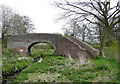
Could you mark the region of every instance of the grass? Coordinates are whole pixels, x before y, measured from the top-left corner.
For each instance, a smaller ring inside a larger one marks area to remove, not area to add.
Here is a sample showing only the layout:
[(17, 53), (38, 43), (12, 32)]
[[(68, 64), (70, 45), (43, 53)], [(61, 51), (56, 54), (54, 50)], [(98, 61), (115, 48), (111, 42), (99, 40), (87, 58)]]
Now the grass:
[(48, 55), (53, 55), (54, 53), (54, 49), (47, 49), (49, 50), (45, 49), (33, 49), (31, 53), (31, 56), (36, 57), (34, 56), (39, 56), (41, 54), (45, 56)]
[(11, 50), (7, 50), (9, 51), (3, 54), (2, 67), (2, 72), (3, 76), (6, 76), (14, 73), (21, 70), (28, 65), (32, 63), (32, 60), (28, 60), (22, 59), (24, 60), (18, 60), (19, 57), (21, 57), (21, 55), (16, 55), (18, 54)]
[[(29, 60), (24, 60), (26, 59), (20, 60), (17, 59), (21, 57), (26, 57), (23, 55), (18, 55), (15, 51), (11, 50), (9, 50), (5, 53), (3, 54), (2, 65), (2, 69), (1, 70), (3, 71), (1, 71), (3, 75), (4, 76), (5, 76), (15, 73), (15, 72), (20, 70), (27, 66), (28, 65), (29, 65), (35, 61), (37, 61), (39, 59), (35, 60), (39, 55), (40, 57), (40, 53), (44, 55), (45, 57), (45, 55), (49, 55), (53, 54), (54, 50), (53, 49), (51, 50), (45, 50), (44, 52), (40, 50), (38, 50), (37, 54), (34, 49), (33, 51), (32, 49), (33, 54), (29, 56), (27, 56), (31, 59)], [(34, 61), (32, 60), (33, 58), (34, 60)]]
[(31, 61), (23, 60), (11, 59), (7, 59), (3, 61), (3, 64), (2, 69), (3, 75), (8, 75), (20, 70), (31, 63)]
[[(32, 60), (18, 60), (19, 57), (23, 57), (19, 55), (16, 55), (15, 51), (10, 51), (7, 53), (5, 53), (5, 57), (3, 59), (3, 71), (6, 73), (15, 72), (15, 70), (17, 70), (21, 69), (23, 66), (30, 65), (24, 69), (17, 77), (17, 78), (13, 81), (17, 83), (24, 82), (32, 82), (30, 83), (37, 82), (73, 82), (73, 83), (76, 82), (119, 82), (118, 77), (119, 76), (118, 71), (118, 65), (116, 60), (112, 58), (105, 58), (100, 57), (92, 60), (87, 60), (89, 59), (83, 60), (85, 61), (82, 65), (80, 59), (72, 59), (59, 56), (55, 56), (54, 54), (54, 50), (52, 49), (36, 49), (35, 51), (33, 48), (30, 56), (27, 56), (35, 61), (40, 60), (36, 58), (42, 54), (44, 58), (42, 62), (40, 63), (37, 62), (35, 63), (34, 64)], [(112, 47), (110, 47), (106, 50), (108, 53), (109, 49)], [(105, 54), (109, 57), (109, 54), (106, 54), (106, 51)], [(99, 47), (98, 45), (97, 47)]]
[(69, 58), (65, 58), (60, 56), (50, 55), (46, 55), (48, 56), (44, 56), (44, 58), (42, 62), (40, 63), (34, 63), (30, 65), (19, 74), (21, 75), (19, 75), (14, 82), (118, 82), (117, 75), (118, 77), (118, 65), (115, 60), (111, 59), (107, 59), (103, 58), (91, 60), (86, 60), (85, 64), (82, 64), (81, 66), (79, 59), (73, 59), (72, 62)]

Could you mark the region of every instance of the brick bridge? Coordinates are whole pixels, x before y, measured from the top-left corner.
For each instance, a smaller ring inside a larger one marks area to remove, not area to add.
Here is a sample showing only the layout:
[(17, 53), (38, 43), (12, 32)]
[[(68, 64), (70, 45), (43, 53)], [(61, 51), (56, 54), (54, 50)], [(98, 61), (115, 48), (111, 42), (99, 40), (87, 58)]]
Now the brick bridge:
[(25, 34), (12, 36), (8, 36), (7, 44), (7, 48), (9, 49), (13, 49), (18, 52), (25, 55), (30, 55), (31, 53), (31, 48), (34, 44), (44, 42), (48, 43), (53, 46), (55, 51), (54, 52), (55, 55), (59, 55), (70, 56), (74, 58), (96, 58), (94, 57), (99, 56), (99, 51), (95, 49), (89, 45), (83, 42), (78, 40), (73, 37), (67, 38), (69, 37), (63, 37), (65, 36), (55, 34), (41, 33), (32, 33), (28, 34)]

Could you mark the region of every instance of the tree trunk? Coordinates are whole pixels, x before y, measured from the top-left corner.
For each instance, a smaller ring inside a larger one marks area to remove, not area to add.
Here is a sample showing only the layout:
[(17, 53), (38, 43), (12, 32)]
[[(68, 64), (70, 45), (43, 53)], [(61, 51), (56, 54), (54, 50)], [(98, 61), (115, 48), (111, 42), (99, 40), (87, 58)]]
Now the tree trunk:
[(7, 51), (7, 36), (4, 36), (3, 32), (2, 34), (2, 54)]
[(109, 29), (107, 27), (104, 32), (105, 32), (103, 37), (100, 42), (100, 56), (105, 57), (104, 54), (104, 50), (106, 45), (106, 41), (108, 37), (109, 33)]
[(82, 37), (82, 41), (85, 42), (85, 29), (84, 27)]
[(120, 59), (120, 38), (119, 36), (118, 43), (118, 56)]
[(4, 52), (4, 36), (2, 32), (2, 55)]

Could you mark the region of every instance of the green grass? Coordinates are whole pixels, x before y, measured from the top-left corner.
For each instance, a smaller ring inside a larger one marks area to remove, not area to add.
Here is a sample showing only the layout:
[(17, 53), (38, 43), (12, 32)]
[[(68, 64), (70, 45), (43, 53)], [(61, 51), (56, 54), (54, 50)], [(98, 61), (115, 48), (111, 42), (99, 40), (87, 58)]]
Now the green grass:
[(31, 54), (32, 57), (37, 56), (39, 56), (41, 54), (46, 56), (47, 55), (53, 55), (54, 53), (54, 49), (47, 49), (49, 50), (45, 49), (32, 49)]
[(24, 60), (10, 59), (5, 59), (4, 61), (3, 59), (2, 71), (4, 75), (12, 74), (13, 73), (20, 70), (31, 63), (33, 62), (31, 61)]
[[(101, 59), (96, 59), (86, 62), (86, 64), (81, 65), (79, 61), (79, 59), (73, 59), (72, 62), (69, 58), (65, 58), (60, 56), (51, 55), (46, 55), (41, 63), (34, 63), (29, 66), (20, 73), (20, 74), (14, 82), (118, 82), (117, 75), (118, 77), (117, 71), (118, 73), (118, 65), (115, 60), (111, 59), (99, 58)], [(23, 78), (21, 77), (24, 76)]]
[(116, 61), (117, 60), (111, 59), (99, 58), (101, 59), (97, 59), (90, 61), (95, 64), (92, 66), (94, 67), (96, 71), (96, 75), (99, 75), (100, 74), (101, 79), (99, 79), (99, 81), (108, 82), (114, 82), (119, 80), (117, 79), (118, 73), (118, 65)]
[[(37, 63), (32, 63), (32, 60), (29, 61), (25, 60), (17, 60), (18, 57), (20, 57), (22, 56), (17, 55), (17, 57), (11, 58), (13, 54), (9, 52), (5, 56), (10, 59), (4, 59), (3, 62), (3, 71), (6, 73), (14, 72), (15, 66), (17, 71), (18, 68), (18, 70), (22, 68), (22, 67), (27, 65), (30, 64), (30, 65), (23, 70), (17, 77), (17, 78), (13, 81), (18, 83), (23, 82), (32, 82), (30, 83), (37, 82), (118, 82), (118, 65), (116, 60), (112, 58), (101, 58), (101, 57), (98, 59), (88, 60), (86, 59), (84, 64), (81, 64), (80, 60), (79, 59), (75, 59), (71, 60), (68, 58), (63, 57), (59, 56), (55, 56), (54, 54), (54, 50), (52, 49), (50, 50), (49, 48), (48, 50), (46, 49), (43, 51), (42, 49), (38, 49), (34, 50), (33, 48), (32, 53), (30, 56), (27, 56), (34, 59), (34, 60), (38, 60), (40, 59), (35, 59), (42, 54), (44, 57), (43, 61), (41, 63), (35, 62)], [(9, 55), (11, 56), (8, 56)]]
[(19, 71), (28, 65), (32, 63), (32, 62), (31, 58), (30, 60), (24, 60), (26, 59), (20, 60), (17, 59), (23, 55), (18, 55), (18, 54), (11, 50), (7, 50), (9, 51), (3, 54), (2, 67), (2, 73), (4, 77), (6, 75), (7, 77), (7, 75), (15, 73), (17, 71)]

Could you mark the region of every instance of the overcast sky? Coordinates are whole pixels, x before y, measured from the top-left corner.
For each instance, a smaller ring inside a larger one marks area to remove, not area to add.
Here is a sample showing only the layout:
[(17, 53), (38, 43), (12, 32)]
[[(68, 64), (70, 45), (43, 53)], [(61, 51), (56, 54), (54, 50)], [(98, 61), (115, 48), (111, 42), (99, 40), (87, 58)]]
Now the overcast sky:
[(57, 10), (54, 6), (50, 5), (53, 3), (49, 1), (54, 1), (52, 0), (0, 0), (0, 4), (4, 4), (9, 6), (14, 10), (20, 13), (20, 14), (28, 16), (33, 22), (35, 26), (35, 30), (36, 28), (35, 32), (38, 33), (63, 33), (62, 28), (62, 23), (55, 23), (55, 18), (57, 17), (58, 13), (58, 8)]
[[(35, 26), (35, 30), (36, 28), (35, 32), (38, 33), (63, 33), (62, 28), (62, 22), (56, 23), (55, 24), (55, 19), (59, 13), (59, 10), (53, 6), (51, 5), (53, 0), (0, 0), (0, 4), (4, 4), (9, 6), (14, 10), (15, 10), (21, 14), (24, 15), (28, 16), (33, 22)], [(114, 1), (113, 3), (117, 2), (119, 0), (112, 0)], [(85, 0), (82, 0), (82, 1), (86, 1)], [(87, 1), (88, 1), (90, 0), (86, 0)]]

